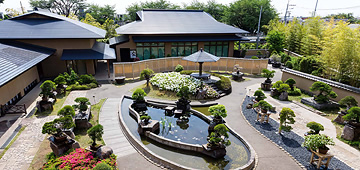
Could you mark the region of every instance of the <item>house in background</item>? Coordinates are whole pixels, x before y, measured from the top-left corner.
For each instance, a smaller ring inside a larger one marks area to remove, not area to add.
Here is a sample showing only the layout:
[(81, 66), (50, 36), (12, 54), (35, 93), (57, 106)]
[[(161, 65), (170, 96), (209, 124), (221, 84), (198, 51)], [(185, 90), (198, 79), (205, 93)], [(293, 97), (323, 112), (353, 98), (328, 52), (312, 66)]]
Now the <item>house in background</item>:
[(134, 61), (130, 56), (130, 51), (135, 54), (140, 60), (144, 60), (152, 58), (160, 58), (172, 56), (187, 56), (203, 48), (206, 51), (221, 57), (232, 57), (234, 49), (234, 41), (244, 41), (248, 40), (241, 35), (249, 32), (233, 27), (217, 21), (207, 13), (201, 10), (163, 10), (143, 9), (142, 11), (138, 11), (137, 14), (136, 21), (123, 25), (116, 29), (117, 33), (121, 35), (110, 39), (110, 46), (115, 48), (117, 60), (123, 62)]
[(8, 20), (0, 21), (0, 105), (7, 104), (13, 104), (29, 91), (28, 90), (39, 82), (42, 77), (53, 77), (61, 73), (68, 71), (72, 68), (79, 74), (96, 74), (97, 60), (107, 60), (116, 59), (115, 52), (108, 44), (97, 42), (96, 39), (104, 39), (106, 31), (96, 27), (49, 12), (33, 11), (20, 16), (15, 17)]

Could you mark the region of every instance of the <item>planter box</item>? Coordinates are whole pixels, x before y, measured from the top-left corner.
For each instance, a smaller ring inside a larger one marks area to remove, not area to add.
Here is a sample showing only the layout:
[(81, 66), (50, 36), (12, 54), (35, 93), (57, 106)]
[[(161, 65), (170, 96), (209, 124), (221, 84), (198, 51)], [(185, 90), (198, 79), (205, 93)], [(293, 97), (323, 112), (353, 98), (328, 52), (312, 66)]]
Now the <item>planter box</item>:
[(309, 105), (319, 110), (328, 109), (335, 109), (339, 107), (339, 104), (335, 102), (331, 101), (330, 101), (327, 103), (320, 104), (316, 102), (313, 98), (302, 98), (301, 101), (301, 103)]
[(85, 129), (92, 127), (92, 126), (89, 122), (89, 121), (91, 117), (91, 107), (92, 106), (88, 105), (88, 109), (87, 110), (83, 112), (77, 111), (75, 115), (75, 120), (76, 128), (87, 128)]
[(127, 77), (123, 76), (118, 76), (120, 77), (116, 77), (114, 78), (116, 83), (118, 84), (122, 84), (125, 83), (125, 78)]

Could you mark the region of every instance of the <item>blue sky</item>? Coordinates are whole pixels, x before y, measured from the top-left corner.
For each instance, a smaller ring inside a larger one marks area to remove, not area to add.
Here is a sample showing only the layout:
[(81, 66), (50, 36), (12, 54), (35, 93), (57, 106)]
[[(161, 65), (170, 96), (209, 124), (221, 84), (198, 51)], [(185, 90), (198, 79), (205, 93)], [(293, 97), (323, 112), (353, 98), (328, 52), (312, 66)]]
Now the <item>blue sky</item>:
[[(360, 0), (319, 0), (317, 14), (323, 16), (330, 14), (343, 12), (344, 13), (354, 13), (355, 16), (360, 16)], [(291, 16), (309, 16), (314, 9), (316, 0), (290, 0), (290, 4), (296, 5), (291, 11)], [(125, 13), (125, 8), (135, 2), (145, 1), (147, 0), (86, 0), (90, 3), (93, 3), (101, 5), (109, 4), (112, 5), (116, 5), (116, 9), (118, 13)], [(20, 10), (20, 1), (21, 1), (26, 9), (30, 9), (29, 0), (4, 0), (4, 4), (0, 4), (0, 12), (4, 12), (6, 8), (12, 8)], [(272, 0), (272, 4), (277, 10), (281, 17), (283, 17), (285, 12), (286, 6), (288, 0)], [(189, 3), (193, 0), (168, 0), (169, 1), (181, 5), (184, 3)], [(216, 0), (224, 4), (229, 4), (235, 0)], [(205, 2), (208, 0), (197, 0), (201, 2)]]

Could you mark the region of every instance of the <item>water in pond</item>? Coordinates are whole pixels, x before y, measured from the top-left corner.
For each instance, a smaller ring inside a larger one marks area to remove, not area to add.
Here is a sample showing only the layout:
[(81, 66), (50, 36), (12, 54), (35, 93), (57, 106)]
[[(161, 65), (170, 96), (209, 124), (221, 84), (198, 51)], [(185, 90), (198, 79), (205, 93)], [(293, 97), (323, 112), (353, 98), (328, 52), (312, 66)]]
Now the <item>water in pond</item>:
[[(139, 135), (137, 131), (138, 126), (135, 120), (130, 116), (128, 108), (132, 103), (132, 100), (124, 98), (121, 105), (121, 113), (126, 125), (133, 135), (149, 149), (156, 154), (171, 161), (191, 168), (202, 169), (232, 169), (237, 168), (247, 163), (249, 159), (249, 152), (242, 142), (230, 133), (229, 134), (229, 140), (231, 141), (231, 145), (226, 148), (227, 154), (223, 159), (214, 159), (205, 155), (188, 151), (185, 151), (166, 146), (146, 138)], [(188, 122), (189, 126), (187, 129), (176, 124), (177, 118), (166, 116), (165, 115), (163, 110), (150, 107), (148, 107), (148, 114), (155, 120), (172, 122), (171, 124), (171, 130), (169, 130), (169, 122), (166, 126), (160, 125), (160, 135), (173, 140), (179, 140), (183, 142), (195, 144), (202, 144), (206, 143), (207, 131), (208, 124), (197, 116), (191, 115)]]

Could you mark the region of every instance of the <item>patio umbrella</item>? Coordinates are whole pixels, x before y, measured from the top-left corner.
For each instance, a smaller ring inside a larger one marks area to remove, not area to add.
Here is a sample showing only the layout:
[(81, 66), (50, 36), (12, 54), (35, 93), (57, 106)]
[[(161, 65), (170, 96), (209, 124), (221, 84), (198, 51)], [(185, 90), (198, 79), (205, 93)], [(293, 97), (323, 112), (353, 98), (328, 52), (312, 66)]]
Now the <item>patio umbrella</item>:
[(199, 51), (192, 54), (188, 56), (183, 58), (183, 60), (191, 61), (194, 62), (198, 62), (199, 64), (199, 74), (201, 77), (202, 73), (202, 64), (205, 62), (215, 62), (219, 60), (220, 58), (207, 52), (203, 51), (202, 47)]

